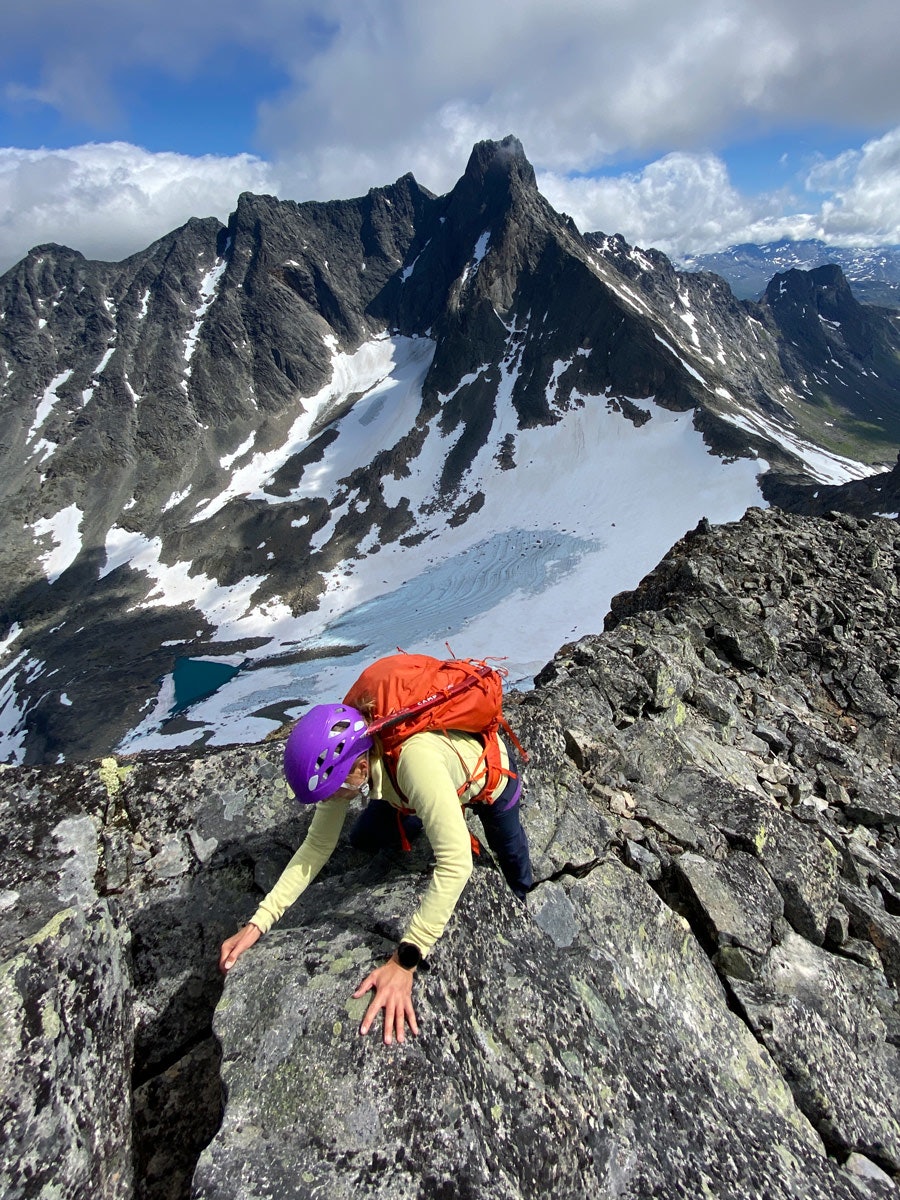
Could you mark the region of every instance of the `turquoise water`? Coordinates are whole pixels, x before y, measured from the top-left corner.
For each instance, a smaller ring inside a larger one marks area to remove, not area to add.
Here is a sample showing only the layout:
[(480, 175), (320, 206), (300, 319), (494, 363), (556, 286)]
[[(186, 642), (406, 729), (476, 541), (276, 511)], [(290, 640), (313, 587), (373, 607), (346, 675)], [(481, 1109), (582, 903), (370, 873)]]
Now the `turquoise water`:
[(170, 715), (178, 714), (195, 702), (211, 695), (237, 674), (240, 667), (226, 663), (182, 657), (176, 661), (173, 672), (173, 678), (175, 693), (175, 703)]

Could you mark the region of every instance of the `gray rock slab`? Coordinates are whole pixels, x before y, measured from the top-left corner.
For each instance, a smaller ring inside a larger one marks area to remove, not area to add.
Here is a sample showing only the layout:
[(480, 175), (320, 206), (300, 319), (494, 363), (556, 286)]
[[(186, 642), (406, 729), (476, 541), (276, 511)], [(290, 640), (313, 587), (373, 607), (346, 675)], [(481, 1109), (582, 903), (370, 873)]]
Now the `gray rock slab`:
[[(728, 1006), (718, 978), (687, 926), (634, 874), (610, 859), (582, 879), (564, 882), (578, 932), (567, 948), (542, 932), (524, 909), (510, 900), (495, 872), (477, 871), (428, 972), (416, 981), (420, 1037), (389, 1048), (356, 1032), (366, 1004), (350, 997), (358, 981), (391, 945), (378, 933), (412, 901), (407, 884), (390, 878), (337, 931), (325, 921), (269, 936), (234, 969), (216, 1015), (228, 1101), (222, 1128), (200, 1159), (194, 1183), (194, 1198), (466, 1195), (472, 1197), (673, 1197), (698, 1194), (745, 1195), (748, 1179), (760, 1180), (771, 1196), (855, 1197), (853, 1186), (829, 1160), (768, 1055)], [(712, 1038), (717, 1055), (700, 1053)], [(540, 887), (528, 905), (541, 905)]]
[(130, 1075), (133, 1037), (128, 976), (128, 931), (104, 900), (88, 906), (47, 909), (45, 925), (5, 952), (0, 967), (0, 1123), (3, 1133), (0, 1155), (0, 1193), (8, 1200), (57, 1200), (61, 1197), (90, 1196), (108, 1200), (128, 1200), (132, 1195)]
[(93, 771), (77, 768), (65, 772), (69, 789), (55, 789), (56, 774), (26, 770), (13, 779), (0, 777), (0, 828), (4, 845), (0, 884), (8, 903), (0, 927), (0, 1126), (4, 1130), (0, 1152), (0, 1194), (12, 1200), (80, 1195), (122, 1200), (132, 1195), (131, 1124), (131, 1072), (134, 1040), (130, 962), (130, 932), (120, 903), (98, 897), (96, 890), (103, 789)]
[(687, 853), (674, 860), (673, 869), (718, 948), (738, 945), (761, 957), (769, 951), (775, 936), (774, 924), (783, 913), (783, 904), (779, 892), (763, 867), (753, 856), (735, 850), (721, 861), (709, 860), (699, 855)]
[[(888, 1040), (883, 1013), (893, 1009), (894, 997), (882, 974), (848, 958), (829, 953), (790, 931), (779, 946), (774, 947), (757, 982), (734, 980), (731, 984), (752, 1026), (791, 1083), (795, 1098), (835, 1154), (857, 1151), (897, 1172), (900, 1168), (900, 1053)], [(859, 1087), (860, 1080), (870, 1081), (870, 1086)]]
[(758, 857), (783, 897), (785, 917), (798, 932), (817, 944), (823, 943), (830, 913), (838, 899), (839, 854), (832, 842), (817, 824), (810, 824), (770, 802), (746, 802), (715, 818), (720, 828), (730, 839), (739, 841)]

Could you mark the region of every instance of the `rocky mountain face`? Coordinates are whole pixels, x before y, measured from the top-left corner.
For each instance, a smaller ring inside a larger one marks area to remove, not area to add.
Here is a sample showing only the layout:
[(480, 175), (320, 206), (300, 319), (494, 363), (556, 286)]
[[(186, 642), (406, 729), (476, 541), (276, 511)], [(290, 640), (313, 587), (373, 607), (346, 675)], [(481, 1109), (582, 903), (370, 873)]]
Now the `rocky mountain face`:
[[(623, 274), (629, 274), (658, 313), (675, 313), (689, 328), (697, 365), (715, 392), (715, 400), (708, 398), (695, 420), (704, 431), (733, 422), (729, 436), (737, 454), (748, 440), (762, 456), (773, 456), (767, 442), (780, 437), (782, 450), (803, 437), (852, 455), (862, 453), (853, 431), (864, 429), (869, 446), (880, 445), (884, 458), (893, 458), (892, 447), (898, 432), (896, 409), (896, 351), (900, 317), (857, 302), (840, 268), (829, 264), (807, 271), (793, 269), (772, 277), (760, 302), (735, 301), (727, 284), (716, 276), (678, 272), (661, 253), (630, 248), (621, 238), (588, 233), (586, 240)], [(779, 468), (763, 476), (763, 492), (791, 472), (792, 466), (777, 450), (772, 459)], [(735, 407), (735, 399), (750, 394), (756, 405)]]
[[(10, 761), (33, 764), (106, 753), (149, 712), (180, 658), (213, 654), (259, 665), (273, 627), (296, 629), (295, 645), (333, 583), (380, 549), (416, 545), (469, 522), (500, 475), (514, 471), (527, 494), (529, 461), (519, 454), (525, 431), (555, 427), (573, 408), (604, 406), (639, 426), (652, 418), (651, 403), (687, 415), (718, 456), (757, 456), (769, 464), (768, 487), (782, 479), (827, 479), (836, 454), (866, 461), (893, 461), (900, 439), (898, 330), (890, 318), (858, 304), (835, 272), (789, 273), (760, 305), (742, 303), (715, 276), (679, 274), (664, 257), (597, 234), (584, 237), (541, 197), (520, 143), (509, 138), (476, 146), (463, 177), (449, 194), (436, 198), (407, 176), (358, 200), (301, 204), (244, 194), (227, 225), (196, 219), (123, 263), (96, 263), (60, 246), (41, 246), (0, 279), (0, 491), (2, 495), (0, 723)], [(346, 422), (388, 379), (404, 391), (402, 403), (373, 402), (365, 417), (371, 440), (350, 442)], [(323, 464), (341, 448), (351, 466), (323, 492)], [(598, 468), (617, 448), (597, 446)]]
[(837, 511), (861, 517), (874, 515), (896, 520), (900, 514), (900, 454), (891, 472), (880, 473), (840, 485), (819, 485), (800, 480), (782, 479), (768, 483), (766, 491), (769, 500), (785, 511), (821, 516)]
[(900, 246), (883, 246), (863, 249), (829, 246), (816, 239), (793, 241), (783, 239), (762, 245), (744, 243), (715, 253), (689, 256), (678, 261), (678, 266), (685, 271), (712, 272), (727, 280), (736, 296), (747, 299), (760, 299), (774, 275), (792, 270), (809, 271), (819, 266), (838, 265), (851, 284), (855, 295), (863, 303), (900, 309)]
[(5, 877), (2, 884), (2, 1194), (11, 1197), (211, 1197), (593, 1197), (761, 1196), (837, 1200), (895, 1196), (900, 1172), (900, 777), (900, 538), (896, 521), (818, 518), (752, 508), (741, 521), (688, 533), (636, 590), (616, 596), (602, 632), (562, 647), (528, 692), (510, 695), (506, 713), (530, 753), (524, 813), (538, 880), (525, 905), (513, 900), (485, 849), (450, 925), (415, 984), (421, 1036), (392, 1049), (356, 1033), (365, 1003), (350, 996), (372, 963), (388, 953), (429, 878), (428, 849), (367, 859), (343, 842), (321, 878), (222, 984), (214, 965), (219, 941), (250, 914), (302, 836), (307, 818), (287, 796), (277, 742), (0, 771)]

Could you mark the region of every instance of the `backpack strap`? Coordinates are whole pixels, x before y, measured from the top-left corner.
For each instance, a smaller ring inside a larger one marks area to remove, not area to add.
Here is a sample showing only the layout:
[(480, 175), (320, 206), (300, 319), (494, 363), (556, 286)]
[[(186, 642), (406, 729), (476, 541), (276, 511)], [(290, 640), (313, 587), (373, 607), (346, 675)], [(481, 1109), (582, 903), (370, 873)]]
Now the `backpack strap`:
[(527, 752), (522, 746), (517, 736), (505, 718), (501, 715), (499, 721), (500, 726), (513, 744), (522, 762), (527, 764), (529, 757)]
[(502, 765), (502, 758), (497, 731), (482, 736), (483, 749), (471, 773), (457, 748), (453, 747), (468, 777), (456, 791), (460, 799), (472, 785), (483, 780), (479, 790), (468, 803), (482, 803), (491, 804), (501, 781), (516, 776), (514, 771)]
[[(481, 782), (480, 790), (465, 803), (493, 803), (494, 794), (502, 780), (516, 777), (516, 771), (503, 766), (497, 729), (488, 735), (471, 734), (467, 736), (478, 737), (482, 742), (482, 749), (478, 759), (471, 771), (452, 740), (448, 742), (459, 760), (466, 778), (457, 790), (457, 795), (461, 799), (467, 790), (475, 784)], [(382, 750), (382, 760), (394, 791), (404, 804), (400, 815), (410, 815), (415, 811), (408, 807), (408, 801), (397, 780), (397, 770), (402, 746), (392, 751)], [(510, 737), (526, 761), (527, 757), (514, 734), (510, 730)], [(502, 727), (507, 728), (505, 721), (500, 721)], [(440, 733), (448, 731), (432, 731)]]

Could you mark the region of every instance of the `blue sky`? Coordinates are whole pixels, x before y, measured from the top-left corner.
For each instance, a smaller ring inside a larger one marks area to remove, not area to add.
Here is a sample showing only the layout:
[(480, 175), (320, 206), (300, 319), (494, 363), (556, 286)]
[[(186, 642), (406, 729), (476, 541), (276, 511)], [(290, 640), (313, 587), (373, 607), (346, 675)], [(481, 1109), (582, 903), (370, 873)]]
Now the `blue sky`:
[(411, 171), (436, 193), (453, 187), (476, 140), (515, 133), (522, 141), (546, 196), (584, 229), (603, 230), (675, 255), (713, 249), (743, 240), (817, 236), (841, 245), (900, 243), (900, 16), (890, 0), (670, 0), (385, 0), (78, 0), (33, 0), (5, 14), (0, 59), (0, 270), (41, 241), (61, 241), (96, 257), (119, 258), (195, 215), (226, 217), (241, 190), (265, 191), (296, 200), (352, 196)]

